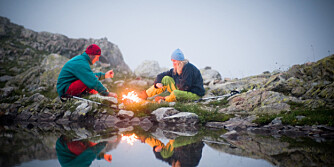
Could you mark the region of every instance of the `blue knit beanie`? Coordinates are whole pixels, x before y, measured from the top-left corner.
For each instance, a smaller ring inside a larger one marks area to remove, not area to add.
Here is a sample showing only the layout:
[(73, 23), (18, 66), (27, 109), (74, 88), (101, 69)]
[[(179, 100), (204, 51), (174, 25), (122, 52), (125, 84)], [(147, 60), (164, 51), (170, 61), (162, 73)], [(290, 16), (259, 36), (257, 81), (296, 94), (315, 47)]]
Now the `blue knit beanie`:
[(172, 59), (180, 61), (183, 61), (184, 60), (184, 56), (181, 50), (179, 49), (177, 49), (172, 53), (171, 58)]

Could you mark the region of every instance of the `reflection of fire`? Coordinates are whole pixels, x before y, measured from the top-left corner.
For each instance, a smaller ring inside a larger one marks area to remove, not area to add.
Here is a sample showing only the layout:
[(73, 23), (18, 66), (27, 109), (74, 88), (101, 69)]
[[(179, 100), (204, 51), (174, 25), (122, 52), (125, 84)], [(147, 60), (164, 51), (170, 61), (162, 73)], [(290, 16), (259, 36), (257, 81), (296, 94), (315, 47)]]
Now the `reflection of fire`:
[(126, 140), (127, 143), (131, 145), (133, 145), (134, 141), (138, 139), (138, 138), (135, 134), (129, 135), (122, 135), (124, 134), (120, 135), (123, 137), (121, 139), (123, 140), (121, 141)]
[(142, 99), (139, 98), (137, 94), (133, 91), (129, 92), (127, 95), (123, 95), (122, 98), (123, 101), (128, 101), (129, 103), (134, 102), (139, 103)]

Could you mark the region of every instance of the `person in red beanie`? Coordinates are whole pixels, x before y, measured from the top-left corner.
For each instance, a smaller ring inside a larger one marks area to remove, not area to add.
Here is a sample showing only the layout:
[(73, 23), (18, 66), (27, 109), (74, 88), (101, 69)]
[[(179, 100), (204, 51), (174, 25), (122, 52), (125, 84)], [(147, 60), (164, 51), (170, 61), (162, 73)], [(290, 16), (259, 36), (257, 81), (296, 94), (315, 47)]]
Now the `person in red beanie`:
[(58, 77), (57, 84), (57, 90), (59, 97), (63, 97), (67, 95), (80, 96), (85, 93), (94, 94), (100, 93), (101, 95), (106, 96), (117, 97), (116, 93), (109, 92), (107, 88), (105, 88), (99, 80), (107, 78), (113, 78), (113, 70), (109, 70), (109, 71), (105, 73), (99, 72), (100, 73), (95, 73), (91, 70), (90, 65), (92, 65), (99, 60), (99, 58), (101, 55), (101, 50), (99, 46), (95, 44), (92, 44), (88, 46), (83, 54), (76, 56), (67, 62), (63, 67)]

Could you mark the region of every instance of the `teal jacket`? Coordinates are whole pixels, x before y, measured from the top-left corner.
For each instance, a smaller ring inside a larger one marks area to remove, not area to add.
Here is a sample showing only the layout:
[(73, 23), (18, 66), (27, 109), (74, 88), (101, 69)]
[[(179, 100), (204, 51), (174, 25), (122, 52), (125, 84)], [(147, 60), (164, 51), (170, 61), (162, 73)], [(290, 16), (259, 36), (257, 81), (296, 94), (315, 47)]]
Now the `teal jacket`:
[(105, 96), (108, 95), (107, 89), (103, 86), (99, 79), (103, 79), (105, 78), (105, 74), (100, 72), (98, 73), (93, 73), (90, 67), (91, 61), (89, 55), (84, 52), (83, 54), (75, 56), (64, 65), (58, 77), (57, 84), (57, 90), (59, 97), (60, 97), (65, 94), (69, 87), (71, 83), (72, 83), (77, 80), (81, 80), (88, 88), (93, 89), (99, 92), (100, 94)]
[(79, 155), (77, 156), (71, 152), (68, 148), (66, 143), (62, 142), (60, 138), (59, 138), (56, 143), (56, 151), (58, 159), (62, 167), (88, 167), (91, 165), (92, 161), (96, 159), (98, 160), (103, 159), (97, 155), (104, 149), (107, 143), (108, 142), (103, 142), (99, 143), (92, 147), (87, 148), (86, 150)]

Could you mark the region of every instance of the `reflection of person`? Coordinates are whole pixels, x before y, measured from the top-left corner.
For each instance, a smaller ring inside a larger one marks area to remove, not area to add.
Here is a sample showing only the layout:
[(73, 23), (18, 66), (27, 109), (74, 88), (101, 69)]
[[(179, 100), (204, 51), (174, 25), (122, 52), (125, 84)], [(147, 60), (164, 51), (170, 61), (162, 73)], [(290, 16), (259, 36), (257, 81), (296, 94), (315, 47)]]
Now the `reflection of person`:
[(60, 98), (67, 95), (78, 96), (84, 93), (96, 94), (99, 93), (104, 96), (108, 96), (117, 97), (117, 95), (108, 91), (102, 84), (98, 79), (113, 78), (113, 70), (109, 70), (108, 72), (104, 73), (101, 72), (97, 73), (93, 73), (90, 67), (93, 64), (98, 61), (101, 54), (101, 50), (99, 46), (95, 44), (91, 44), (93, 45), (88, 46), (86, 50), (83, 54), (76, 56), (67, 62), (63, 67), (58, 77), (57, 84), (57, 91)]
[(199, 141), (199, 142), (192, 143), (190, 144), (178, 147), (175, 147), (172, 155), (163, 156), (164, 154), (155, 151), (155, 148), (153, 148), (153, 152), (154, 152), (156, 158), (168, 163), (170, 165), (173, 167), (193, 167), (198, 166), (199, 163), (202, 155), (202, 149), (204, 146), (203, 142)]
[(94, 159), (104, 159), (109, 162), (111, 162), (112, 158), (111, 154), (106, 154), (102, 152), (101, 152), (105, 147), (107, 143), (107, 142), (94, 143), (89, 141), (73, 141), (67, 137), (62, 135), (63, 136), (59, 137), (56, 143), (56, 150), (58, 159), (62, 167), (71, 167), (76, 166), (80, 167), (85, 166), (90, 166), (90, 165)]
[(184, 55), (180, 49), (176, 49), (171, 55), (171, 59), (173, 63), (173, 68), (168, 71), (159, 74), (155, 80), (154, 85), (145, 91), (142, 92), (138, 95), (145, 100), (147, 97), (151, 97), (155, 95), (163, 93), (166, 89), (171, 95), (164, 97), (158, 96), (154, 99), (157, 101), (164, 100), (168, 102), (179, 100), (196, 100), (205, 94), (205, 90), (203, 86), (203, 81), (202, 76), (199, 70), (192, 64), (188, 60), (184, 59)]
[(200, 137), (196, 136), (192, 137), (178, 137), (174, 140), (169, 140), (169, 141), (166, 145), (159, 140), (152, 137), (141, 137), (140, 139), (141, 141), (146, 143), (152, 147), (155, 155), (157, 159), (159, 159), (168, 163), (172, 166), (174, 167), (187, 166), (197, 166), (201, 158), (202, 150), (202, 149), (204, 145)]

